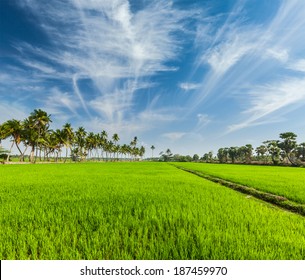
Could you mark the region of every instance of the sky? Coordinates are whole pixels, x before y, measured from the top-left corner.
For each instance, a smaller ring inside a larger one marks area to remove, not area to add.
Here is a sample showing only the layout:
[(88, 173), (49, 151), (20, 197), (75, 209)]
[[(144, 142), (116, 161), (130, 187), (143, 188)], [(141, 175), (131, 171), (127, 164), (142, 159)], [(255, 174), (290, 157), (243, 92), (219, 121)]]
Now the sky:
[(68, 122), (75, 128), (82, 126), (95, 133), (106, 130), (110, 136), (114, 133), (119, 133), (121, 143), (128, 143), (137, 135), (140, 144), (146, 147), (146, 156), (151, 156), (150, 147), (155, 145), (155, 155), (169, 148), (175, 154), (203, 154), (212, 150), (216, 154), (219, 148), (251, 144), (256, 147), (266, 140), (277, 139), (282, 132), (292, 131), (298, 135), (298, 142), (305, 142), (305, 0), (171, 0), (0, 0), (0, 123), (13, 118), (23, 120), (37, 107), (51, 114), (53, 130)]

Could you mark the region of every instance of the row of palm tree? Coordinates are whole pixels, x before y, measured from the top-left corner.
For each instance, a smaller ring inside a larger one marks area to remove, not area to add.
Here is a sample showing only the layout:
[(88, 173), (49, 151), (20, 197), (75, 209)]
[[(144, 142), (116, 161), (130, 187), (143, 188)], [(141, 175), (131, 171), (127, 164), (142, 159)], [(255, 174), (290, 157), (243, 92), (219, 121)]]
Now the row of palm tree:
[[(30, 148), (29, 160), (33, 163), (39, 158), (42, 161), (49, 161), (51, 157), (57, 161), (63, 159), (65, 163), (69, 156), (73, 161), (82, 161), (87, 159), (102, 160), (117, 160), (121, 159), (136, 160), (143, 157), (145, 153), (145, 146), (137, 147), (138, 141), (136, 136), (129, 144), (119, 144), (120, 137), (116, 132), (109, 140), (108, 133), (104, 130), (100, 133), (87, 132), (84, 127), (78, 127), (75, 131), (70, 123), (63, 124), (62, 129), (50, 130), (51, 116), (41, 109), (35, 109), (24, 121), (12, 119), (0, 124), (0, 141), (6, 139), (11, 139), (11, 144), (10, 149), (6, 159), (8, 162), (12, 150), (15, 145), (20, 154), (20, 161), (24, 161), (26, 153)], [(65, 157), (61, 156), (64, 149), (65, 151)]]
[(218, 151), (217, 156), (220, 163), (226, 163), (229, 161), (233, 162), (231, 163), (240, 162), (251, 163), (252, 158), (253, 148), (251, 144), (247, 144), (247, 145), (239, 147), (220, 148)]

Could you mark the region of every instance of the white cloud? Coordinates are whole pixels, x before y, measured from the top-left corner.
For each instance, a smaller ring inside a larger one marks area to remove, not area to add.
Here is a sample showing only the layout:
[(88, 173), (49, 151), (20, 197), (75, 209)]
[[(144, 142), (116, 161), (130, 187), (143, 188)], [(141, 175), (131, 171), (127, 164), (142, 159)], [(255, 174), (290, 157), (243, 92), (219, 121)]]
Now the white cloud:
[[(234, 97), (234, 107), (236, 102), (249, 109), (242, 110), (236, 107), (234, 118), (242, 120), (237, 124), (231, 125), (229, 129), (231, 131), (264, 122), (263, 117), (272, 114), (279, 114), (285, 108), (303, 99), (302, 79), (293, 78), (294, 74), (286, 70), (289, 69), (301, 72), (305, 72), (305, 64), (302, 57), (298, 59), (304, 51), (305, 29), (305, 20), (304, 16), (305, 2), (300, 0), (282, 1), (271, 22), (262, 25), (254, 24), (249, 21), (241, 21), (245, 14), (242, 2), (238, 2), (235, 10), (239, 7), (240, 13), (231, 14), (220, 28), (211, 26), (208, 30), (199, 28), (197, 32), (207, 32), (214, 35), (207, 38), (201, 34), (197, 35), (197, 39), (202, 41), (202, 46), (197, 42), (201, 65), (210, 65), (211, 69), (202, 78), (201, 85), (198, 89), (197, 94), (192, 96), (192, 100), (190, 108), (194, 113), (205, 108), (206, 104), (219, 102), (226, 96), (226, 99)], [(198, 61), (193, 64), (198, 68)], [(290, 96), (292, 91), (295, 96)]]
[(211, 122), (211, 121), (210, 117), (206, 114), (197, 114), (198, 124), (198, 125), (202, 126), (206, 125)]
[(47, 74), (52, 74), (52, 75), (56, 73), (56, 71), (55, 69), (51, 67), (35, 61), (23, 60), (21, 59), (20, 61), (26, 66), (28, 66), (41, 72)]
[(222, 75), (228, 71), (232, 67), (244, 56), (250, 51), (255, 48), (255, 43), (252, 42), (253, 38), (250, 39), (249, 34), (234, 34), (234, 37), (229, 39), (229, 40), (219, 44), (218, 46), (214, 47), (210, 50), (202, 57), (202, 61), (207, 61), (210, 65), (215, 73), (218, 75)]
[(144, 111), (139, 114), (139, 119), (140, 119), (145, 122), (157, 122), (161, 123), (170, 122), (178, 119), (177, 114), (168, 112), (167, 111), (166, 109), (162, 109), (156, 110), (158, 109), (153, 110), (149, 110), (149, 109)]
[(288, 66), (287, 68), (292, 70), (301, 72), (305, 72), (305, 59), (300, 59), (294, 62), (289, 65)]
[(21, 120), (25, 119), (28, 115), (27, 114), (27, 109), (22, 105), (14, 102), (8, 103), (10, 102), (3, 102), (3, 100), (0, 104), (0, 113), (1, 111), (0, 118), (0, 124), (10, 119), (14, 119)]
[(172, 141), (175, 141), (180, 139), (187, 134), (183, 132), (172, 132), (170, 133), (166, 133), (162, 134), (162, 136)]
[(286, 112), (282, 110), (292, 105), (296, 105), (301, 106), (305, 104), (305, 77), (299, 79), (293, 78), (272, 84), (258, 87), (252, 91), (248, 92), (250, 99), (249, 109), (245, 110), (243, 113), (249, 117), (237, 124), (230, 125), (228, 128), (228, 132), (232, 132), (241, 129), (256, 125), (264, 124), (269, 123), (267, 117), (270, 119), (270, 123), (274, 123), (274, 117), (269, 116), (275, 113), (280, 114)]
[[(183, 32), (185, 24), (191, 17), (194, 11), (177, 10), (172, 2), (158, 0), (150, 2), (141, 9), (137, 11), (132, 10), (128, 0), (108, 0), (102, 1), (92, 0), (48, 1), (28, 0), (20, 4), (35, 15), (40, 27), (49, 37), (55, 49), (47, 49), (35, 47), (25, 43), (16, 43), (15, 47), (22, 55), (21, 63), (38, 71), (35, 75), (42, 79), (51, 79), (58, 78), (69, 82), (74, 91), (75, 99), (82, 105), (77, 108), (66, 101), (69, 111), (83, 109), (91, 119), (95, 117), (91, 109), (101, 117), (105, 123), (111, 123), (121, 125), (122, 119), (147, 118), (147, 113), (139, 113), (133, 110), (137, 90), (154, 86), (147, 78), (163, 71), (178, 71), (177, 67), (170, 66), (169, 62), (177, 58), (179, 54), (181, 43), (178, 39), (177, 34)], [(92, 95), (81, 86), (83, 80), (89, 80), (93, 82), (96, 92)], [(149, 117), (163, 119), (159, 112), (152, 112)], [(130, 117), (130, 110), (139, 115)], [(61, 110), (57, 102), (56, 109)], [(56, 72), (54, 68), (61, 71)]]
[(266, 50), (266, 55), (278, 60), (279, 61), (283, 63), (285, 63), (287, 62), (289, 58), (289, 54), (287, 50), (285, 49), (274, 48), (270, 48)]
[(51, 113), (55, 111), (57, 112), (60, 111), (65, 108), (75, 115), (78, 115), (77, 110), (80, 106), (79, 101), (78, 103), (75, 99), (73, 95), (67, 92), (62, 92), (57, 88), (53, 88), (47, 98), (45, 102), (45, 106), (47, 109), (47, 111)]
[(180, 88), (186, 91), (188, 91), (196, 89), (200, 87), (200, 84), (190, 83), (180, 83), (179, 86)]

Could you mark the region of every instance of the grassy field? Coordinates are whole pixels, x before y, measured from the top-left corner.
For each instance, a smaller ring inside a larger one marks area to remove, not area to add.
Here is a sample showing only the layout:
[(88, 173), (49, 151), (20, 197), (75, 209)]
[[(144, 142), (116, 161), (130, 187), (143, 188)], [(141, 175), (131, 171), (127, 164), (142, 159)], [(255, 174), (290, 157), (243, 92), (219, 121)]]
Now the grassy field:
[(0, 252), (0, 259), (305, 259), (305, 217), (286, 212), (217, 184), (205, 180), (164, 163), (140, 163), (98, 163), (76, 164), (14, 165), (0, 166), (0, 201), (1, 205)]
[(280, 167), (274, 166), (261, 166), (245, 165), (223, 164), (188, 163), (175, 163), (176, 166), (180, 166), (220, 178), (251, 187), (267, 192), (285, 197), (293, 201), (300, 203), (305, 204), (305, 168)]

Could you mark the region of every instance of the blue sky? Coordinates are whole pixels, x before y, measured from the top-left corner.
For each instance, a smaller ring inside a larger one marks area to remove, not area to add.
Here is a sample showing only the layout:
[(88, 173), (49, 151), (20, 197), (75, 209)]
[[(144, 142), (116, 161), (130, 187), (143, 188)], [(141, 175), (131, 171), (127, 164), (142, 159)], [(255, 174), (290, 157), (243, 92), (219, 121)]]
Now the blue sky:
[(305, 1), (301, 0), (235, 0), (176, 0), (170, 1), (153, 0), (0, 0), (0, 123), (12, 118), (23, 119), (36, 108), (41, 108), (51, 114), (53, 121), (52, 128), (59, 128), (68, 121), (75, 127), (84, 126), (88, 131), (99, 132), (105, 129), (109, 134), (118, 133), (122, 143), (128, 143), (135, 135), (151, 154), (148, 148), (154, 144), (156, 154), (169, 148), (175, 153), (200, 155), (211, 150), (215, 153), (221, 147), (249, 144), (257, 146), (266, 139), (277, 139), (280, 132), (292, 131), (297, 134), (299, 143), (305, 140)]

